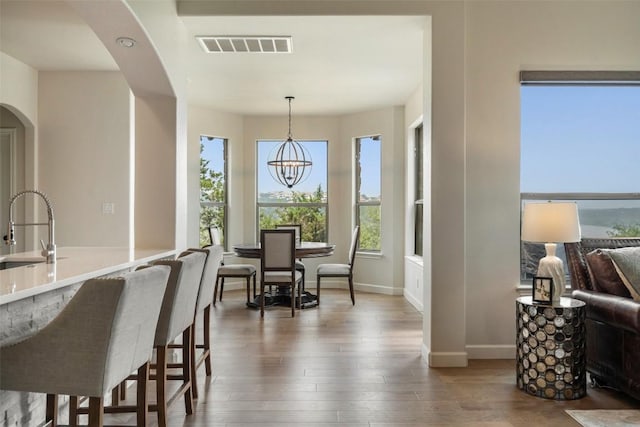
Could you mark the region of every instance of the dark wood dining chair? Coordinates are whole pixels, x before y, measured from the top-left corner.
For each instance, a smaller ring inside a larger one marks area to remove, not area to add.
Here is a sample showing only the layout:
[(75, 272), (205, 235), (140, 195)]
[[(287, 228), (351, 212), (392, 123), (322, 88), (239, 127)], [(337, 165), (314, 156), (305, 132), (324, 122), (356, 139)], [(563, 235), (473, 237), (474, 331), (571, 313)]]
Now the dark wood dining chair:
[[(218, 295), (218, 287), (220, 290), (219, 301), (222, 301), (222, 296), (224, 289), (225, 278), (242, 278), (246, 280), (246, 291), (247, 303), (251, 302), (250, 301), (251, 278), (253, 281), (253, 298), (256, 299), (256, 284), (257, 268), (251, 264), (225, 264), (223, 260), (218, 269), (215, 283), (213, 299), (213, 305), (215, 306)], [(209, 233), (212, 245), (222, 245), (219, 229), (215, 227), (209, 227)]]
[(336, 278), (347, 278), (348, 280), (349, 287), (352, 304), (355, 305), (355, 299), (353, 281), (353, 268), (359, 240), (359, 226), (355, 226), (352, 236), (348, 262), (345, 264), (320, 264), (317, 268), (317, 287), (316, 291), (317, 297), (317, 303), (319, 306), (320, 300), (320, 284), (321, 278), (331, 277)]
[[(302, 239), (302, 224), (280, 224), (275, 226), (275, 229), (293, 229), (295, 232), (295, 239), (296, 247), (300, 246)], [(305, 275), (306, 269), (304, 264), (301, 259), (296, 259), (296, 270), (301, 272), (302, 276), (302, 290), (304, 293), (305, 283)]]
[(288, 286), (291, 288), (291, 316), (295, 316), (296, 299), (295, 288), (298, 287), (298, 304), (301, 308), (301, 284), (302, 276), (300, 272), (296, 270), (295, 263), (295, 231), (291, 229), (286, 230), (261, 230), (260, 236), (261, 248), (261, 292), (260, 305), (261, 317), (264, 317), (265, 293), (265, 287), (268, 285), (275, 285), (279, 287)]

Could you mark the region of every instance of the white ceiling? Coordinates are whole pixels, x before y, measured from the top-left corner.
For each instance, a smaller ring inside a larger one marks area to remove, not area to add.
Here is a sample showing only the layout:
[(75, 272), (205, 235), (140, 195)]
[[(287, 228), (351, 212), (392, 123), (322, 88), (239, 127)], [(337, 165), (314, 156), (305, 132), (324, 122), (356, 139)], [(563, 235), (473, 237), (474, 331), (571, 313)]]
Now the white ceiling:
[[(288, 108), (284, 96), (296, 96), (292, 107), (294, 114), (341, 114), (403, 104), (422, 80), (422, 58), (423, 18), (419, 16), (306, 16), (218, 17), (190, 16), (182, 18), (188, 35), (184, 47), (188, 79), (189, 103), (241, 114), (286, 114)], [(95, 34), (64, 1), (0, 0), (0, 50), (13, 57), (39, 70), (117, 70), (117, 65)], [(292, 36), (292, 54), (226, 53), (205, 53), (195, 39), (196, 35), (245, 35)]]

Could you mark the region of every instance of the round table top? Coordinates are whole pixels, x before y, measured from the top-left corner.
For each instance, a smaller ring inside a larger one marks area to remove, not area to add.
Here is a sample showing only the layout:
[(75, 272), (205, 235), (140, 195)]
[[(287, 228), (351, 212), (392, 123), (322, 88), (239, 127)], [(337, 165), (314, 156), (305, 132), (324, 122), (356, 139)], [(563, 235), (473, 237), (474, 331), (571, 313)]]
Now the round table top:
[[(323, 242), (301, 242), (299, 246), (296, 247), (296, 258), (303, 258), (324, 257), (332, 255), (336, 245)], [(241, 244), (233, 245), (233, 250), (237, 256), (245, 258), (261, 258), (261, 248), (259, 243), (247, 243)]]
[(586, 306), (584, 302), (576, 299), (564, 297), (560, 297), (560, 301), (558, 304), (534, 302), (531, 296), (524, 296), (517, 298), (517, 302), (527, 305), (537, 305), (557, 307), (568, 308), (574, 308)]

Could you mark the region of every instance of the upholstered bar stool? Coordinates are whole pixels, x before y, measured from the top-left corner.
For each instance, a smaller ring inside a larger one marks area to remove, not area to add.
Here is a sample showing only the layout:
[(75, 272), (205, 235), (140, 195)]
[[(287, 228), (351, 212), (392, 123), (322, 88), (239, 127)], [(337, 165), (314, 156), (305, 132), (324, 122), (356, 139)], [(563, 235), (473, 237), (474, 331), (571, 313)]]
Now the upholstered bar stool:
[[(192, 373), (191, 357), (194, 317), (199, 289), (206, 257), (205, 253), (185, 252), (177, 260), (162, 260), (154, 262), (153, 266), (162, 265), (170, 267), (170, 273), (155, 334), (154, 347), (156, 354), (156, 363), (151, 365), (152, 373), (149, 378), (156, 381), (156, 404), (149, 405), (149, 410), (158, 413), (158, 427), (167, 427), (167, 410), (179, 397), (184, 397), (185, 409), (186, 414), (193, 414)], [(167, 353), (172, 344), (181, 335), (182, 362), (178, 364), (169, 364), (167, 360)], [(168, 380), (176, 380), (182, 382), (172, 396), (167, 395)], [(132, 412), (134, 408), (120, 405), (104, 409), (113, 412)], [(181, 374), (169, 374), (169, 368), (180, 368)], [(131, 375), (127, 380), (136, 380)]]
[[(218, 293), (218, 287), (220, 284), (220, 292), (219, 301), (221, 301), (224, 288), (224, 283), (226, 278), (244, 278), (246, 281), (246, 289), (247, 303), (250, 303), (250, 282), (253, 278), (253, 298), (256, 299), (256, 282), (257, 270), (255, 266), (250, 264), (237, 264), (225, 265), (224, 261), (219, 268), (217, 274), (214, 291), (213, 305), (215, 306)], [(221, 245), (220, 233), (218, 229), (214, 227), (208, 227), (212, 245)]]
[[(156, 353), (155, 375), (151, 377), (156, 379), (156, 393), (157, 401), (156, 405), (150, 405), (150, 410), (157, 411), (159, 427), (166, 427), (167, 410), (180, 396), (184, 397), (186, 414), (193, 414), (192, 375), (193, 370), (191, 366), (192, 330), (198, 294), (206, 257), (204, 253), (187, 253), (175, 260), (154, 261), (153, 265), (166, 265), (171, 267), (171, 272), (163, 301), (155, 337), (154, 345)], [(167, 351), (170, 344), (182, 333), (182, 374), (173, 376), (168, 373)], [(172, 397), (167, 396), (167, 381), (173, 379), (181, 381), (180, 386)]]
[[(210, 343), (210, 312), (213, 299), (213, 293), (218, 269), (223, 260), (223, 248), (219, 245), (207, 246), (201, 249), (197, 248), (191, 248), (181, 254), (179, 258), (189, 253), (197, 252), (204, 253), (206, 257), (205, 264), (201, 280), (193, 326), (192, 348), (191, 352), (192, 384), (193, 397), (198, 399), (197, 370), (204, 362), (205, 366), (206, 377), (210, 377), (212, 373)], [(196, 320), (202, 315), (203, 321), (203, 326), (202, 343), (198, 345), (196, 337)], [(197, 349), (202, 349), (202, 354), (196, 355)], [(168, 366), (172, 367), (172, 363)]]
[(126, 274), (119, 278), (93, 279), (86, 281), (59, 315), (41, 331), (21, 342), (0, 349), (0, 389), (47, 393), (46, 421), (57, 426), (57, 395), (89, 396), (89, 426), (103, 426), (103, 396), (135, 370), (139, 383), (137, 398), (137, 426), (145, 426), (147, 421), (147, 404), (146, 387), (155, 331), (169, 273), (169, 268), (160, 266)]

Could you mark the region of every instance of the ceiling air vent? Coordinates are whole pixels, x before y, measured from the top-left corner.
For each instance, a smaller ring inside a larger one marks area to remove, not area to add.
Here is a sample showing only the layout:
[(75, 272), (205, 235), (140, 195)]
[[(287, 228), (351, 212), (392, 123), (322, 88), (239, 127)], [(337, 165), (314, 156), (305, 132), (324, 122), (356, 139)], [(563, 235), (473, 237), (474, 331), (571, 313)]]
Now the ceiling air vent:
[(292, 43), (291, 36), (195, 36), (206, 53), (239, 53), (243, 52), (254, 53), (292, 53)]

